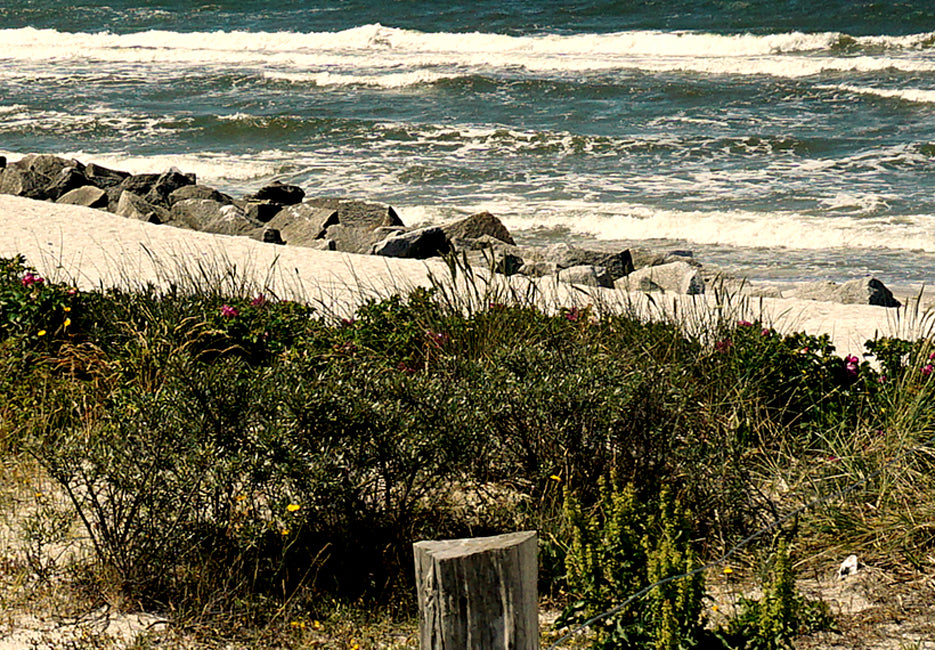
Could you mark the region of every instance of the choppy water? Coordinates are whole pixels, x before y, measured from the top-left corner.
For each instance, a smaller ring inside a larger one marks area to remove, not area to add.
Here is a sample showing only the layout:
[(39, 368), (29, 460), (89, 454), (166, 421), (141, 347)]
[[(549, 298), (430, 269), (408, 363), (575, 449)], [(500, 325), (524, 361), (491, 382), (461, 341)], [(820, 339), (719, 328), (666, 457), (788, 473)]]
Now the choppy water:
[(610, 248), (642, 243), (692, 249), (705, 260), (758, 280), (845, 279), (870, 272), (895, 287), (935, 280), (935, 6), (928, 2), (675, 1), (653, 3), (478, 0), (470, 3), (376, 2), (229, 1), (206, 4), (179, 1), (62, 3), (51, 0), (0, 0), (0, 152), (11, 158), (33, 151), (58, 153), (138, 172), (177, 166), (233, 193), (248, 192), (274, 178), (299, 183), (311, 193), (378, 199), (395, 205), (407, 223), (434, 222), (482, 209), (493, 211), (526, 242), (563, 241)]

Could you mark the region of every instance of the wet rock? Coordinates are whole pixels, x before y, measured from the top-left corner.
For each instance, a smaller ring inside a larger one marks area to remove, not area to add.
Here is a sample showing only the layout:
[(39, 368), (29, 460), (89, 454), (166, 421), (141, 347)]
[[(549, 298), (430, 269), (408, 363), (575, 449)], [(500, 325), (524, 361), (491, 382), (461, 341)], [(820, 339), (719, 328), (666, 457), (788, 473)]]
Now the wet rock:
[(106, 209), (108, 205), (108, 199), (106, 191), (92, 185), (85, 185), (85, 186), (74, 189), (59, 197), (56, 202), (60, 204), (77, 205), (99, 209)]

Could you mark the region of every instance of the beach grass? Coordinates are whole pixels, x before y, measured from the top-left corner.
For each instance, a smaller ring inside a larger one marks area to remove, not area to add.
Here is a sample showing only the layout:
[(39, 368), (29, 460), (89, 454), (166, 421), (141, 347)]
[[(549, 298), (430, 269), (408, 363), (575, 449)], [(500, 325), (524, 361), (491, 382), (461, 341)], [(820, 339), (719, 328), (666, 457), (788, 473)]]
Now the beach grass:
[[(39, 584), (63, 581), (89, 601), (157, 613), (174, 629), (311, 648), (328, 632), (334, 648), (370, 645), (353, 612), (372, 611), (385, 630), (415, 615), (410, 547), (413, 541), (536, 529), (540, 538), (540, 592), (570, 626), (630, 595), (598, 586), (601, 579), (638, 589), (667, 574), (716, 561), (767, 585), (778, 548), (798, 570), (837, 563), (852, 552), (879, 567), (930, 573), (935, 532), (932, 515), (933, 354), (929, 340), (878, 339), (868, 346), (877, 363), (837, 355), (828, 337), (778, 331), (764, 320), (744, 320), (752, 306), (726, 293), (715, 308), (664, 309), (665, 296), (644, 298), (660, 310), (583, 291), (560, 298), (538, 284), (511, 285), (450, 258), (447, 276), (433, 276), (428, 286), (373, 292), (361, 281), (355, 309), (322, 295), (311, 304), (281, 298), (223, 261), (166, 268), (166, 283), (78, 291), (64, 278), (49, 281), (19, 258), (0, 261), (0, 449), (4, 463), (23, 478), (3, 491), (21, 516), (6, 527), (27, 544), (22, 552), (7, 550), (13, 579)], [(633, 498), (634, 543), (647, 561), (607, 578), (617, 547), (580, 534), (607, 518), (608, 484)], [(711, 629), (713, 596), (694, 590), (696, 620), (679, 628), (685, 637)], [(629, 618), (627, 634), (650, 645), (660, 621)], [(591, 579), (571, 569), (600, 546), (605, 554)], [(599, 626), (574, 643), (606, 643), (613, 633)], [(651, 514), (669, 499), (681, 514)], [(671, 539), (664, 549), (646, 540)], [(781, 628), (790, 637), (806, 630)]]

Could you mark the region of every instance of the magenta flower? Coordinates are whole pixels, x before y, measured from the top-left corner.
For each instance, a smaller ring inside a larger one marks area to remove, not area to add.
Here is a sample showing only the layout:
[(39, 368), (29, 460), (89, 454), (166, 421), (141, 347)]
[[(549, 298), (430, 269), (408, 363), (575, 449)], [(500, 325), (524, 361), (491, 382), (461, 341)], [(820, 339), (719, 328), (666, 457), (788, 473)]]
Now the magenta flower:
[(580, 310), (576, 307), (572, 307), (571, 309), (566, 312), (565, 317), (568, 320), (572, 322), (577, 322), (581, 318), (582, 314)]
[(262, 306), (266, 304), (267, 300), (264, 294), (260, 292), (250, 303), (250, 305), (256, 307)]
[(921, 373), (925, 376), (927, 376), (931, 375), (934, 370), (935, 372), (935, 367), (931, 364), (927, 364), (920, 369)]
[(856, 379), (858, 375), (859, 371), (859, 359), (855, 356), (849, 355), (845, 357), (845, 367), (847, 373), (851, 379)]
[(31, 272), (27, 272), (24, 276), (21, 281), (24, 287), (30, 287), (34, 285), (42, 285), (44, 282), (44, 278), (34, 274)]
[(355, 318), (342, 318), (341, 321), (341, 326), (344, 327), (348, 327), (352, 326), (355, 322)]
[(762, 328), (761, 335), (764, 337), (768, 337), (772, 334), (771, 333), (770, 329), (766, 328)]
[(237, 317), (239, 314), (238, 310), (226, 304), (221, 306), (220, 311), (221, 315), (225, 318), (231, 319)]
[(749, 321), (745, 320), (741, 320), (736, 324), (741, 327), (749, 327), (753, 326), (753, 323)]
[(719, 353), (726, 353), (730, 349), (732, 345), (732, 341), (729, 339), (725, 339), (715, 343), (715, 350)]

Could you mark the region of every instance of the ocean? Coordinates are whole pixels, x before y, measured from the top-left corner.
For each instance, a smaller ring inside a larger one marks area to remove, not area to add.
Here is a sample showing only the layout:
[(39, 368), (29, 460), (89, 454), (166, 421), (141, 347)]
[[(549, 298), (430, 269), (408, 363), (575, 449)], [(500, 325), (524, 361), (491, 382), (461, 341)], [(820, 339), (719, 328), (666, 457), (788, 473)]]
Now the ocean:
[(485, 209), (501, 217), (521, 244), (567, 243), (610, 250), (633, 246), (691, 250), (705, 263), (754, 280), (785, 282), (850, 279), (871, 273), (892, 288), (914, 289), (935, 280), (935, 5), (929, 0), (576, 0), (477, 0), (443, 3), (409, 0), (258, 1), (0, 0), (0, 154), (13, 160), (29, 152), (57, 153), (138, 173), (177, 167), (237, 196), (277, 179), (303, 186), (309, 195), (372, 199), (392, 204), (408, 225), (441, 222)]

